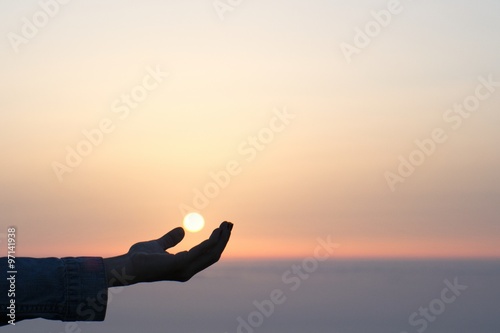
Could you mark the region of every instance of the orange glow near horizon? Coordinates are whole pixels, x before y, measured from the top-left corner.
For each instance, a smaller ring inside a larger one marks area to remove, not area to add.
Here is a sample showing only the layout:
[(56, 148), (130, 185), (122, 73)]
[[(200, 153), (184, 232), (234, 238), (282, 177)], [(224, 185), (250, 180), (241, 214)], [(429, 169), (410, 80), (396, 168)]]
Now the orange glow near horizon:
[[(318, 242), (308, 242), (299, 246), (296, 242), (289, 242), (285, 240), (243, 240), (233, 236), (225, 251), (222, 260), (287, 260), (314, 257), (317, 251), (323, 256), (328, 255), (330, 260), (341, 259), (467, 259), (500, 259), (500, 251), (495, 244), (484, 244), (479, 247), (473, 242), (443, 242), (437, 241), (427, 244), (425, 249), (419, 241), (407, 242), (403, 245), (392, 242), (382, 242), (346, 241), (340, 244), (330, 253)], [(37, 257), (54, 256), (58, 257), (69, 256), (91, 256), (110, 257), (125, 253), (130, 245), (123, 243), (115, 246), (79, 247), (69, 245), (52, 247), (46, 247), (40, 250), (25, 247), (19, 255), (23, 256)], [(180, 244), (169, 251), (173, 253), (185, 250), (202, 240), (198, 237), (195, 242), (188, 233), (186, 239)], [(471, 245), (475, 247), (471, 252)]]

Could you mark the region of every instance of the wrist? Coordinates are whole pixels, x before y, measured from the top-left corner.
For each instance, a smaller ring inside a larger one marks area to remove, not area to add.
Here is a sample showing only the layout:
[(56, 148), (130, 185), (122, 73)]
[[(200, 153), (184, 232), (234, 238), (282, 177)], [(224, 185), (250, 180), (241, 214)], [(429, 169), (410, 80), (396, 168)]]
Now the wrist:
[(127, 255), (122, 255), (103, 259), (104, 263), (106, 278), (108, 287), (118, 287), (130, 285), (135, 283), (135, 276), (128, 274), (127, 270), (128, 264), (127, 266), (128, 260)]

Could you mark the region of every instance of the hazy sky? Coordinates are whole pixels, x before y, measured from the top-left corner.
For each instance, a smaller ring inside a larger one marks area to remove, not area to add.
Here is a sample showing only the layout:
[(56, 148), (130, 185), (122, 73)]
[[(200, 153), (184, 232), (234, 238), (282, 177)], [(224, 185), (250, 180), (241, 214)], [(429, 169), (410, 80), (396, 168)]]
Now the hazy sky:
[(185, 210), (198, 210), (208, 222), (205, 231), (187, 235), (182, 250), (204, 239), (224, 219), (236, 223), (226, 257), (275, 257), (312, 255), (318, 237), (339, 243), (338, 256), (460, 256), (500, 256), (500, 176), (499, 124), (500, 118), (500, 3), (496, 1), (250, 1), (105, 1), (71, 1), (64, 5), (54, 1), (0, 1), (0, 147), (1, 151), (0, 180), (1, 233), (11, 224), (18, 227), (18, 255), (109, 255), (122, 253), (134, 242), (158, 237), (181, 223)]

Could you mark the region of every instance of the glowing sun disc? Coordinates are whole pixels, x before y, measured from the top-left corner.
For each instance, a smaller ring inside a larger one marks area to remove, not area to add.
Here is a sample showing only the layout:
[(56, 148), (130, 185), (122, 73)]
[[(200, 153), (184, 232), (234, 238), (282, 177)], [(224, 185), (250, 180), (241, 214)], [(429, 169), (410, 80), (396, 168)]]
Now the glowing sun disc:
[(198, 213), (190, 213), (186, 215), (184, 219), (183, 224), (186, 230), (190, 232), (198, 232), (204, 228), (205, 222), (203, 216)]

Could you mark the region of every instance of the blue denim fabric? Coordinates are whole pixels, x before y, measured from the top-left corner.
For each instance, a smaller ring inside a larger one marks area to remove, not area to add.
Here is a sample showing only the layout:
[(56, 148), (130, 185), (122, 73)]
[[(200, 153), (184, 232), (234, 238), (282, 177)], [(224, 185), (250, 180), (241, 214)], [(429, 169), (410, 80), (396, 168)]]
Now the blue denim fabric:
[[(15, 286), (15, 323), (25, 319), (41, 318), (66, 321), (104, 321), (107, 305), (108, 289), (103, 259), (98, 257), (78, 257), (76, 258), (15, 258), (16, 275)], [(7, 325), (9, 320), (7, 307), (9, 306), (10, 298), (8, 294), (10, 284), (7, 263), (7, 258), (3, 257), (0, 260), (0, 326)]]

